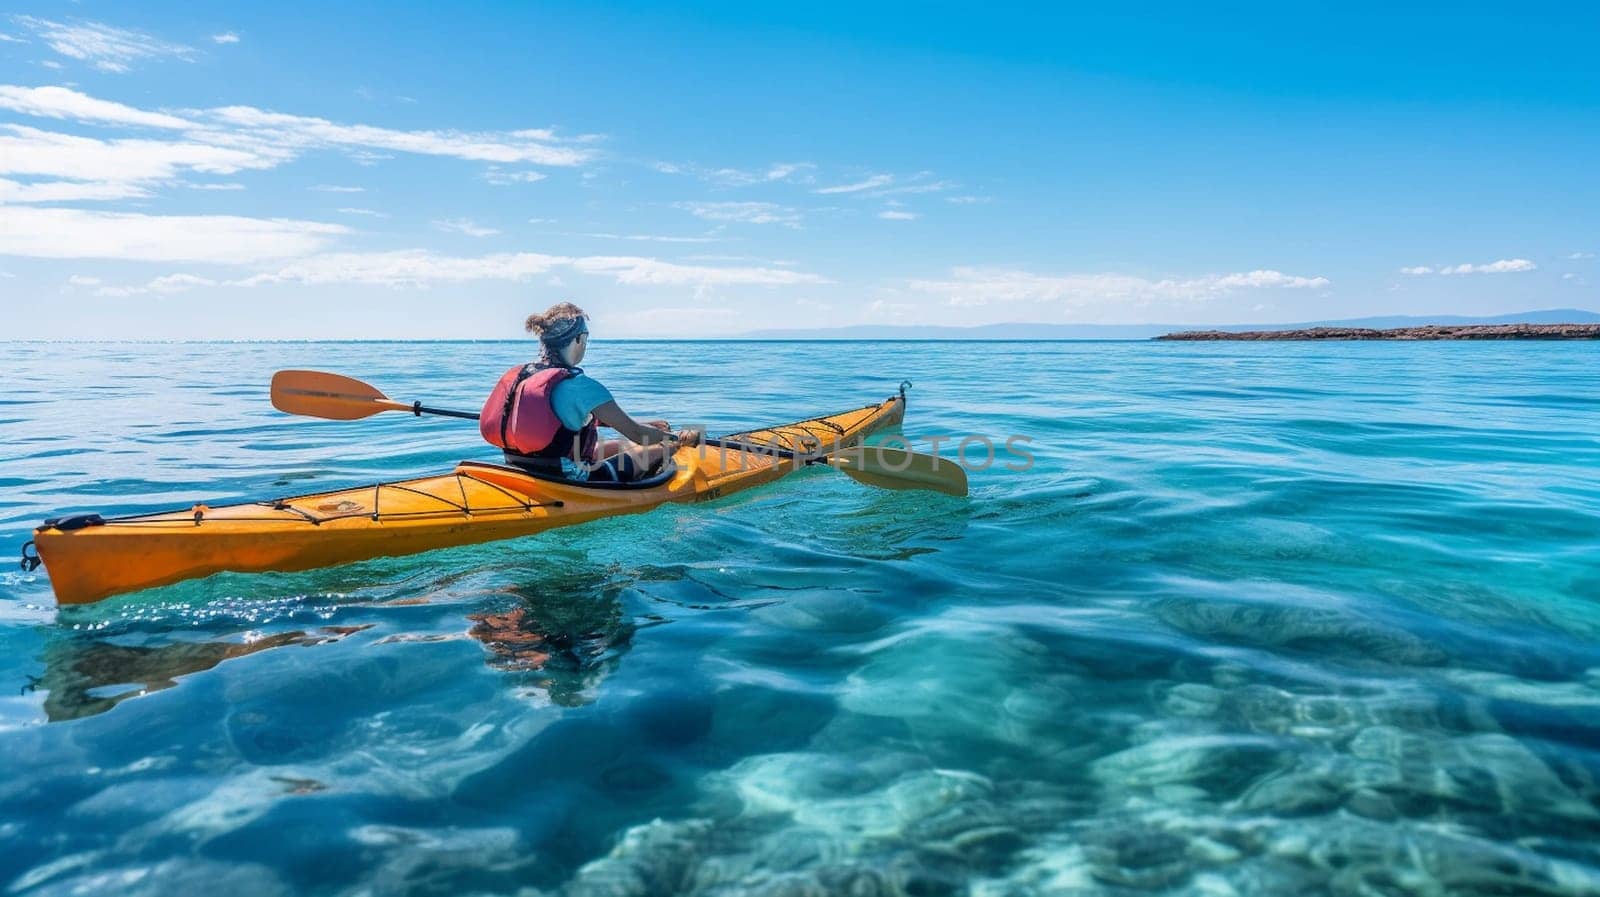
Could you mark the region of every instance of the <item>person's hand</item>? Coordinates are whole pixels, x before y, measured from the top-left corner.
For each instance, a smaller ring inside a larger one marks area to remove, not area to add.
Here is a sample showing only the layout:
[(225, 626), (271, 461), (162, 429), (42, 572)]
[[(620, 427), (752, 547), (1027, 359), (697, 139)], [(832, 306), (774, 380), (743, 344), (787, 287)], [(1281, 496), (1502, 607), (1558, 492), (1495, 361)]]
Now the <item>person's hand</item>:
[(659, 419), (646, 422), (646, 426), (665, 431), (670, 431), (670, 426), (667, 420), (663, 419)]
[(692, 429), (685, 429), (677, 432), (676, 437), (678, 444), (683, 446), (692, 447), (699, 445), (702, 441), (703, 435), (700, 431)]

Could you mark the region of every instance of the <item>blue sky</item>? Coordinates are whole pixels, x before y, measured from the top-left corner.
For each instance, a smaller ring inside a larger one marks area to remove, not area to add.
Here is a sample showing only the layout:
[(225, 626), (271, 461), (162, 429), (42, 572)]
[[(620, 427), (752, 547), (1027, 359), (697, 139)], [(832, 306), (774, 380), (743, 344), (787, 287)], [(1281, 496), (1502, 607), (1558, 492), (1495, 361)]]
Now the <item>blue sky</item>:
[(1028, 321), (1107, 323), (1283, 322), (1380, 314), (1487, 314), (1546, 307), (1598, 307), (1600, 228), (1600, 14), (1592, 4), (1369, 6), (1140, 4), (1115, 11), (1048, 5), (691, 4), (656, 11), (601, 3), (405, 5), (27, 3), (0, 17), (0, 289), (10, 338), (513, 338), (525, 313), (570, 298), (592, 311), (598, 336), (719, 336), (770, 326)]

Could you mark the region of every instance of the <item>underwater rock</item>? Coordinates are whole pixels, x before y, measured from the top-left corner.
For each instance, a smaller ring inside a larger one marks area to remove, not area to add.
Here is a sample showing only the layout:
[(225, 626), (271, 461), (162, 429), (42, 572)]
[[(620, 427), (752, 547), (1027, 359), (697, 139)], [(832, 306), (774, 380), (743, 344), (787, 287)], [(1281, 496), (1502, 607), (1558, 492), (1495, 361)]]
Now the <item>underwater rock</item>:
[(811, 875), (800, 873), (791, 873), (764, 880), (756, 885), (740, 889), (742, 893), (756, 897), (831, 897), (823, 884)]
[(752, 851), (751, 864), (757, 856), (762, 867), (779, 873), (817, 867), (841, 861), (851, 854), (859, 844), (841, 833), (799, 826), (787, 826), (762, 838)]
[(890, 837), (899, 835), (908, 825), (954, 804), (987, 794), (991, 787), (987, 781), (976, 775), (945, 770), (909, 773), (883, 790), (860, 796), (808, 802), (793, 808), (795, 822), (827, 830), (848, 833), (863, 837)]
[(891, 897), (899, 892), (889, 875), (870, 866), (858, 864), (824, 866), (815, 872), (816, 880), (830, 897)]
[(1088, 897), (1105, 894), (1105, 888), (1095, 877), (1085, 850), (1075, 837), (1062, 833), (1041, 841), (1019, 853), (1004, 876), (974, 880), (970, 885), (969, 892), (973, 897)]
[(1371, 788), (1358, 788), (1348, 796), (1344, 805), (1351, 813), (1377, 821), (1391, 821), (1398, 817), (1398, 812), (1392, 799), (1388, 796)]
[(768, 625), (808, 633), (835, 633), (856, 635), (873, 631), (885, 624), (886, 616), (861, 595), (843, 591), (825, 591), (802, 594), (790, 594), (775, 603), (755, 610), (750, 616)]
[(1327, 876), (1327, 888), (1332, 894), (1359, 897), (1372, 894), (1545, 895), (1552, 897), (1593, 897), (1600, 894), (1600, 873), (1575, 863), (1543, 857), (1528, 850), (1436, 828), (1378, 823), (1353, 817), (1336, 817), (1293, 826), (1283, 825), (1273, 832), (1270, 848), (1277, 856), (1303, 863)]
[(1210, 736), (1165, 738), (1139, 745), (1099, 759), (1091, 767), (1092, 777), (1109, 788), (1124, 789), (1171, 784), (1193, 784), (1213, 792), (1228, 790), (1284, 763), (1288, 752), (1280, 743), (1260, 738), (1218, 735)]
[(850, 675), (842, 692), (841, 705), (850, 712), (902, 720), (918, 743), (937, 762), (954, 762), (976, 742), (1007, 744), (1034, 752), (1074, 747), (1082, 740), (1073, 737), (1081, 701), (1068, 679), (1049, 677), (1037, 648), (1019, 637), (983, 632), (958, 637), (944, 630), (911, 634), (873, 652), (869, 661)]
[(1401, 791), (1445, 800), (1494, 813), (1520, 814), (1524, 819), (1547, 817), (1574, 822), (1600, 822), (1600, 810), (1574, 793), (1548, 766), (1518, 740), (1499, 733), (1484, 733), (1455, 738), (1429, 738), (1388, 727), (1371, 727), (1360, 732), (1350, 743), (1351, 754), (1383, 765), (1389, 772), (1386, 781), (1369, 783), (1385, 791)]
[(1208, 718), (1217, 715), (1226, 699), (1225, 693), (1219, 688), (1198, 683), (1179, 683), (1169, 689), (1161, 702), (1161, 708), (1168, 714), (1179, 716)]
[(984, 777), (968, 772), (940, 769), (909, 774), (896, 781), (886, 790), (886, 797), (901, 818), (909, 820), (921, 819), (955, 804), (968, 802), (992, 793), (993, 785)]
[(714, 775), (708, 784), (731, 786), (752, 813), (789, 813), (812, 802), (867, 793), (884, 785), (910, 770), (927, 768), (925, 759), (903, 753), (888, 753), (869, 755), (841, 755), (805, 752), (757, 755), (741, 761), (725, 772)]
[(1193, 870), (1188, 855), (1188, 841), (1184, 838), (1161, 829), (1119, 826), (1110, 828), (1090, 828), (1084, 832), (1084, 854), (1091, 866), (1091, 874), (1100, 881), (1147, 890), (1176, 884), (1189, 876)]
[(363, 887), (372, 894), (454, 894), (503, 893), (534, 876), (545, 859), (525, 846), (516, 830), (509, 828), (403, 828), (396, 826), (366, 825), (352, 831), (352, 837), (366, 848), (361, 853), (378, 864), (366, 872)]
[(1345, 788), (1339, 783), (1310, 771), (1291, 770), (1272, 775), (1255, 783), (1239, 800), (1239, 805), (1246, 810), (1269, 813), (1281, 816), (1300, 815), (1325, 812), (1341, 804)]
[(710, 820), (696, 819), (668, 823), (658, 819), (650, 823), (630, 828), (607, 856), (584, 865), (564, 891), (570, 897), (644, 897), (650, 895), (681, 893), (689, 871), (703, 852), (703, 843), (715, 826)]
[(1194, 636), (1266, 648), (1282, 648), (1328, 656), (1345, 655), (1410, 666), (1434, 666), (1448, 659), (1444, 652), (1412, 634), (1345, 609), (1231, 601), (1186, 596), (1164, 598), (1154, 605), (1157, 616), (1170, 625)]

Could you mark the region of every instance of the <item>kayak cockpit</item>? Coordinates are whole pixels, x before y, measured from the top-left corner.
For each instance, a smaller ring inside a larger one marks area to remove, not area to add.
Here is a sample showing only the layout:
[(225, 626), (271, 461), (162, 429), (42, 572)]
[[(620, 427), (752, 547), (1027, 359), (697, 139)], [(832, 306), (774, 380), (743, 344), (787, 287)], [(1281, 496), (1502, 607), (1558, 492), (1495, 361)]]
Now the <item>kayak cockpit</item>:
[(560, 475), (553, 470), (545, 470), (531, 466), (472, 461), (462, 461), (458, 463), (457, 472), (492, 480), (507, 475), (523, 477), (580, 489), (602, 491), (628, 491), (653, 488), (666, 484), (679, 472), (677, 462), (669, 459), (659, 470), (644, 478), (626, 482), (596, 481), (577, 481)]

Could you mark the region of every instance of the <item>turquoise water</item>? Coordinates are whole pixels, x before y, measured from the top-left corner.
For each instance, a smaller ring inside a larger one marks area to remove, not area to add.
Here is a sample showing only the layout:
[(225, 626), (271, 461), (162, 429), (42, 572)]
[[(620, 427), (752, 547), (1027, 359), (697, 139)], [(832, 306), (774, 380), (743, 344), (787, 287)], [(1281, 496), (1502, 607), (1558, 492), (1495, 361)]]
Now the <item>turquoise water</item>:
[[(730, 498), (503, 543), (301, 574), (215, 577), (69, 611), (55, 608), (43, 573), (0, 572), (0, 880), (7, 893), (452, 894), (1600, 894), (1600, 344), (647, 344), (596, 343), (588, 367), (634, 409), (726, 432), (867, 403), (911, 378), (907, 436), (1030, 436), (1034, 469), (974, 471), (970, 499), (873, 490), (821, 469)], [(398, 398), (472, 409), (525, 343), (443, 344), (0, 345), (0, 550), (14, 557), (39, 518), (73, 509), (130, 512), (301, 492), (443, 470), (460, 457), (486, 457), (471, 424), (390, 415), (350, 424), (292, 419), (269, 409), (264, 387), (275, 368), (312, 367), (360, 375)]]

